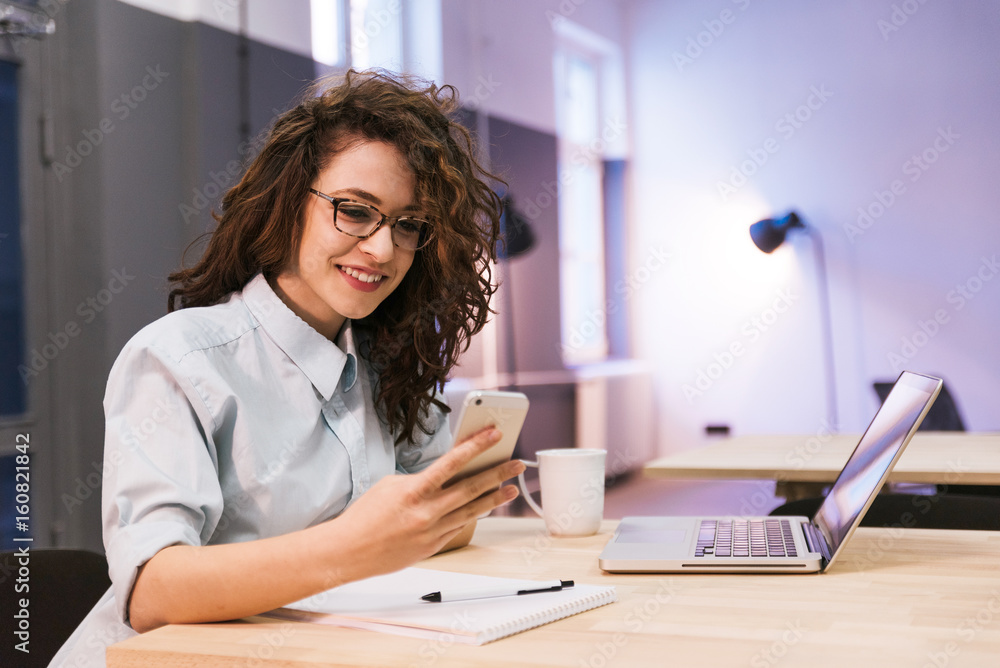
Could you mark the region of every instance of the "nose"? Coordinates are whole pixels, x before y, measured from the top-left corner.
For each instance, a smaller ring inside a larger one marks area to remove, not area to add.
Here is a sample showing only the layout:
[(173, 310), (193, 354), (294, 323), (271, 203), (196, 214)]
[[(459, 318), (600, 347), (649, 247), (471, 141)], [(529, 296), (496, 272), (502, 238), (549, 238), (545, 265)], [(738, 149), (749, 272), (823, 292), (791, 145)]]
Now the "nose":
[(360, 241), (359, 245), (362, 251), (369, 255), (378, 262), (382, 263), (387, 262), (392, 259), (395, 251), (395, 246), (392, 239), (391, 228), (384, 224), (371, 236)]

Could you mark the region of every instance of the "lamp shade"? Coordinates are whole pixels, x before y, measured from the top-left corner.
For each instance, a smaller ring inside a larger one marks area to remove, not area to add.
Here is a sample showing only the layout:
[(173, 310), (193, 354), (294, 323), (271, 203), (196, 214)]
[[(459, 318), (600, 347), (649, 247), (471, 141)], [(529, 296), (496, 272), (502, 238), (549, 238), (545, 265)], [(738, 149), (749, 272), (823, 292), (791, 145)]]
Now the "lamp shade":
[(758, 221), (750, 226), (750, 235), (757, 248), (766, 253), (771, 253), (783, 243), (788, 232), (792, 229), (805, 227), (794, 211), (779, 219), (766, 219)]
[(503, 198), (503, 210), (501, 216), (501, 237), (498, 243), (497, 254), (501, 259), (507, 259), (523, 255), (532, 249), (535, 244), (535, 237), (532, 228), (525, 215), (516, 208), (512, 198), (508, 195)]

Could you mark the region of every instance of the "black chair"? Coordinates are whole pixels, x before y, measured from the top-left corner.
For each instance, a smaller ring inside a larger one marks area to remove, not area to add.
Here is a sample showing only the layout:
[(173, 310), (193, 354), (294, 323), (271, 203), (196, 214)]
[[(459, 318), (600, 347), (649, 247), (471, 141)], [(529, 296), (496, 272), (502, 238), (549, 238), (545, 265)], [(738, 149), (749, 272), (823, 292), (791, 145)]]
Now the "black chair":
[[(111, 585), (106, 558), (100, 554), (83, 549), (29, 549), (26, 574), (21, 574), (21, 556), (16, 552), (0, 552), (0, 608), (3, 612), (0, 624), (0, 635), (3, 639), (0, 655), (0, 666), (46, 667), (58, 650)], [(30, 639), (27, 654), (17, 650), (16, 646), (20, 641), (14, 633), (18, 628), (14, 614), (21, 609), (20, 599), (27, 599)]]
[[(943, 384), (940, 393), (919, 427), (917, 431), (966, 431), (956, 403), (949, 391), (947, 385)], [(873, 387), (881, 402), (885, 401), (895, 382), (883, 381), (874, 381)]]
[[(884, 493), (876, 497), (860, 525), (868, 527), (893, 527), (939, 529), (1000, 530), (1000, 497), (941, 494), (928, 495)], [(801, 515), (813, 517), (824, 499), (816, 497), (788, 502), (771, 511), (770, 515)]]
[[(937, 398), (919, 427), (917, 431), (947, 431), (962, 432), (966, 430), (955, 400), (944, 383)], [(1000, 497), (1000, 486), (984, 485), (937, 485), (938, 494), (952, 494)], [(895, 383), (886, 381), (875, 381), (872, 386), (883, 403)]]
[[(861, 526), (876, 527), (896, 527), (941, 529), (1000, 530), (1000, 487), (985, 485), (937, 485), (935, 494), (917, 494), (881, 491), (862, 520)], [(945, 384), (917, 431), (963, 432), (965, 428), (956, 403)], [(820, 496), (788, 502), (771, 511), (771, 515), (801, 515), (813, 517), (823, 500)], [(877, 380), (872, 386), (883, 403), (895, 383)]]

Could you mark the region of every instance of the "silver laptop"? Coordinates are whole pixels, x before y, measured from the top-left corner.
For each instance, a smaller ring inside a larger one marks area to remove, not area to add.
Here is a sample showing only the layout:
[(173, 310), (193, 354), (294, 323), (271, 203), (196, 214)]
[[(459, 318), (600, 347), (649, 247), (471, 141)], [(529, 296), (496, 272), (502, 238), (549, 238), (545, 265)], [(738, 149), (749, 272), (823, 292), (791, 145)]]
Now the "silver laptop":
[(747, 517), (625, 517), (598, 559), (600, 567), (608, 572), (699, 572), (798, 573), (824, 571), (832, 564), (859, 524), (906, 446), (936, 398), (943, 383), (939, 379), (904, 371), (899, 377), (813, 518), (789, 516)]

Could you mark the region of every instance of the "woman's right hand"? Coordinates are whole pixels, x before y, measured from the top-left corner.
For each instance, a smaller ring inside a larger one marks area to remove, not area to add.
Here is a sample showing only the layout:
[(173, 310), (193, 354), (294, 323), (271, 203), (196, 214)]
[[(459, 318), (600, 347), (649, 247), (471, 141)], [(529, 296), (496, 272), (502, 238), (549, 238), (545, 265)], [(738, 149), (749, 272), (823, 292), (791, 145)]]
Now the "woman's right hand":
[(470, 522), (497, 507), (514, 499), (518, 493), (516, 486), (496, 487), (524, 471), (524, 465), (518, 460), (508, 461), (475, 475), (445, 486), (472, 459), (497, 443), (501, 437), (499, 430), (488, 427), (458, 445), (420, 473), (388, 476), (375, 484), (343, 513), (329, 524), (336, 525), (340, 539), (353, 548), (349, 564), (337, 564), (338, 573), (329, 574), (335, 584), (359, 578), (344, 570), (360, 566), (366, 570), (360, 577), (395, 571), (434, 554)]

